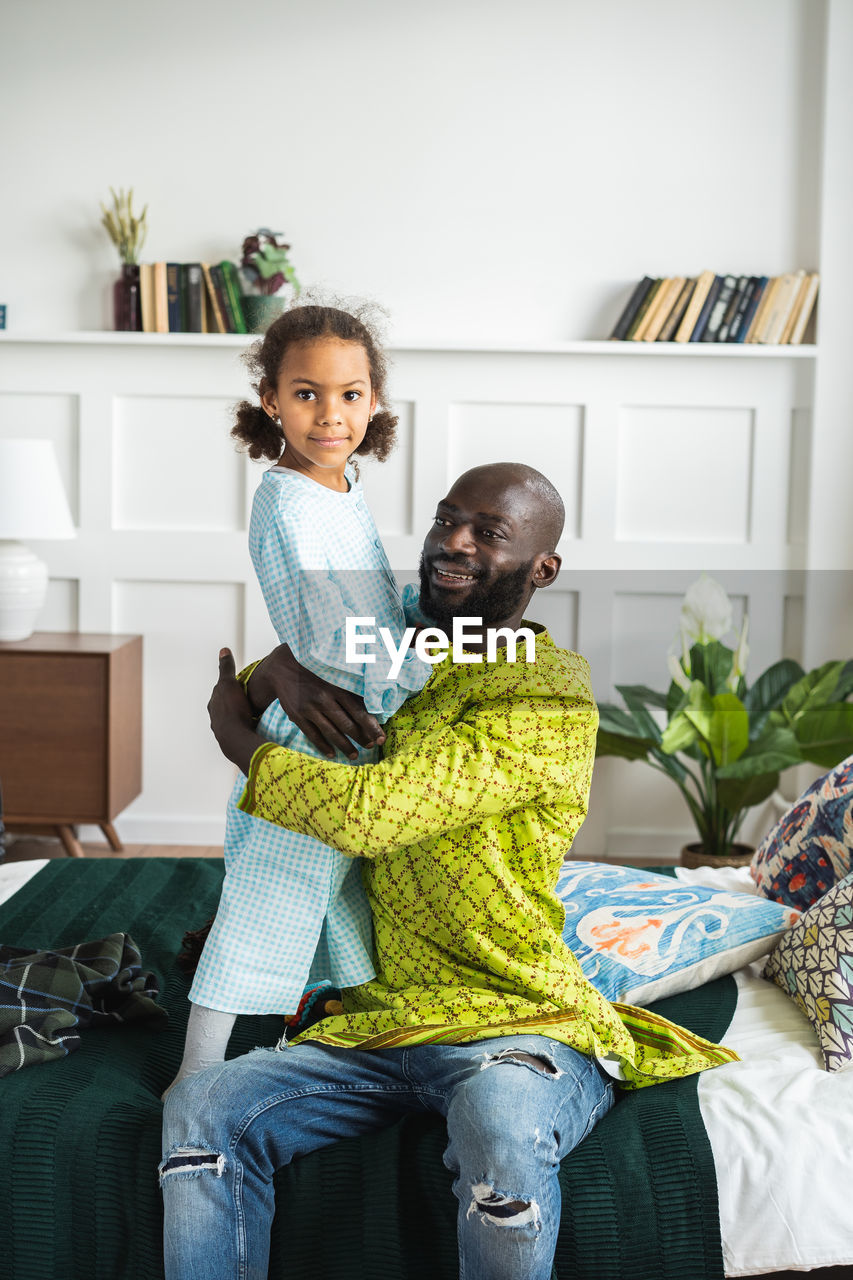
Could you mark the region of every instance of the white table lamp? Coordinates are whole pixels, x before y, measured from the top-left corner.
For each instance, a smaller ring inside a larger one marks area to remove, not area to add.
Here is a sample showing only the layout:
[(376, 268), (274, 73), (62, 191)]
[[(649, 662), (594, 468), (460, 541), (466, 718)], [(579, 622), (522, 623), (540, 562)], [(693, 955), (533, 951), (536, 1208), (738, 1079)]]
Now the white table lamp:
[(76, 536), (53, 445), (49, 439), (0, 439), (0, 642), (22, 640), (31, 635), (45, 600), (47, 585), (47, 566), (18, 539), (67, 539)]

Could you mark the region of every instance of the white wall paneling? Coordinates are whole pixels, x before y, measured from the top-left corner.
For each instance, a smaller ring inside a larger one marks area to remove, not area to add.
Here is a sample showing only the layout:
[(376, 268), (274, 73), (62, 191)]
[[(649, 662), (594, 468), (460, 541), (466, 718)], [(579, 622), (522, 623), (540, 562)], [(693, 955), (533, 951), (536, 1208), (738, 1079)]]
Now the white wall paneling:
[[(682, 593), (702, 569), (719, 576), (735, 601), (737, 618), (749, 611), (755, 670), (801, 645), (809, 515), (805, 488), (815, 356), (813, 349), (655, 353), (606, 343), (535, 348), (395, 348), (390, 389), (401, 418), (399, 446), (387, 463), (362, 462), (363, 481), (394, 569), (411, 579), (437, 502), (461, 469), (488, 460), (526, 461), (547, 473), (564, 495), (568, 515), (561, 578), (530, 607), (560, 642), (589, 657), (597, 698), (610, 698), (617, 682), (667, 683), (665, 655), (676, 630)], [(246, 531), (251, 497), (262, 470), (236, 451), (229, 436), (230, 408), (247, 390), (237, 339), (153, 340), (147, 335), (82, 334), (37, 341), (9, 334), (0, 341), (0, 434), (48, 435), (56, 440), (79, 531), (74, 542), (40, 544), (52, 574), (45, 628), (140, 632), (145, 638), (144, 793), (117, 821), (125, 839), (205, 842), (221, 838), (225, 802), (233, 771), (220, 758), (207, 726), (206, 704), (221, 644), (229, 644), (241, 662), (266, 651), (275, 641), (247, 556)], [(604, 760), (596, 770), (592, 809), (575, 847), (587, 855), (637, 851), (670, 856), (691, 828), (677, 796), (647, 768)]]

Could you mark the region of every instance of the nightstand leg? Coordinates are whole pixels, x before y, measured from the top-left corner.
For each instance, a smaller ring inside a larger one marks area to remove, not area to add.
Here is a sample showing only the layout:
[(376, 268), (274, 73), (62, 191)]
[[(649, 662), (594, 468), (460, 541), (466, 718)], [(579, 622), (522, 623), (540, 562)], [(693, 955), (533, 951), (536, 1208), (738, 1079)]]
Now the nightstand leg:
[(56, 830), (60, 840), (67, 854), (74, 857), (86, 857), (85, 853), (79, 841), (73, 828), (66, 824), (57, 824)]
[(114, 828), (111, 823), (100, 823), (100, 828), (114, 853), (123, 851), (123, 845)]

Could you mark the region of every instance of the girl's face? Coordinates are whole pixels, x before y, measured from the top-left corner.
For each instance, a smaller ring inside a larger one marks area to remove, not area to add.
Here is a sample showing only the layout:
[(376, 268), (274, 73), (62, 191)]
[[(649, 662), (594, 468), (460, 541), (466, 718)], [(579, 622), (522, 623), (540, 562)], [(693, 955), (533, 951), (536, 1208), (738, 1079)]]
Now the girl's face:
[(280, 464), (300, 472), (333, 489), (346, 490), (344, 470), (347, 460), (364, 438), (376, 401), (371, 385), (368, 356), (360, 344), (331, 338), (290, 345), (280, 366), (276, 388), (267, 391), (262, 398), (265, 409), (280, 418), (286, 446)]

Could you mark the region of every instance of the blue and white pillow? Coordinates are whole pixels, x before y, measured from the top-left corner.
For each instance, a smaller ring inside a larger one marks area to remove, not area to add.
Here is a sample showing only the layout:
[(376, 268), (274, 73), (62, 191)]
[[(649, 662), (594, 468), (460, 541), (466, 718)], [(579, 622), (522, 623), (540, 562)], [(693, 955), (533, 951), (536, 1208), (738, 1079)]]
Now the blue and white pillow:
[(799, 911), (750, 894), (689, 885), (665, 875), (599, 862), (566, 861), (556, 887), (567, 914), (562, 938), (578, 959), (586, 977), (608, 1000), (631, 1004), (643, 1004), (699, 986), (768, 954), (799, 916)]

